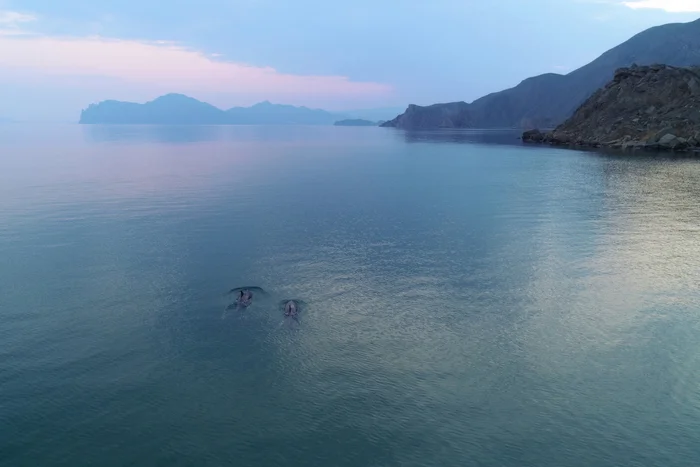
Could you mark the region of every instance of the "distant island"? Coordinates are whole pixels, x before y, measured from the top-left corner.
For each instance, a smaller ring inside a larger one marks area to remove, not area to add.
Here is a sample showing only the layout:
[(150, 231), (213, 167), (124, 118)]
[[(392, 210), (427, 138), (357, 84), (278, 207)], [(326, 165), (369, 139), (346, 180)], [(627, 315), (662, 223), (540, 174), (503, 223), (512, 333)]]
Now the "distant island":
[(275, 104), (266, 101), (249, 107), (236, 107), (224, 110), (181, 94), (168, 94), (146, 103), (142, 104), (109, 100), (94, 104), (82, 111), (79, 123), (84, 124), (250, 124), (290, 124), (331, 125), (338, 119), (338, 115), (323, 110)]
[(337, 121), (333, 124), (336, 126), (377, 126), (380, 124), (377, 122), (373, 122), (368, 120), (360, 119), (347, 119), (343, 120)]
[(551, 132), (545, 133), (536, 130), (526, 131), (521, 139), (525, 142), (594, 147), (606, 147), (628, 149), (679, 150), (700, 149), (700, 67), (685, 68), (662, 65), (644, 66), (634, 66), (617, 70), (612, 81), (593, 95), (566, 121)]
[(404, 113), (381, 125), (412, 130), (447, 128), (554, 128), (568, 118), (595, 92), (611, 80), (616, 69), (628, 67), (635, 63), (648, 66), (659, 63), (680, 67), (700, 65), (700, 20), (688, 23), (676, 23), (650, 28), (636, 35), (622, 44), (608, 51), (592, 62), (566, 75), (550, 73), (526, 79), (513, 88), (487, 95), (470, 103), (456, 102), (424, 106), (410, 105)]
[(92, 105), (82, 111), (79, 120), (79, 124), (153, 124), (166, 125), (170, 124), (187, 125), (332, 125), (339, 121), (362, 118), (357, 114), (378, 115), (390, 115), (397, 109), (373, 109), (343, 112), (331, 112), (320, 109), (313, 109), (302, 106), (275, 104), (265, 101), (249, 107), (235, 107), (225, 110), (182, 94), (171, 93), (142, 104), (137, 103), (108, 100)]

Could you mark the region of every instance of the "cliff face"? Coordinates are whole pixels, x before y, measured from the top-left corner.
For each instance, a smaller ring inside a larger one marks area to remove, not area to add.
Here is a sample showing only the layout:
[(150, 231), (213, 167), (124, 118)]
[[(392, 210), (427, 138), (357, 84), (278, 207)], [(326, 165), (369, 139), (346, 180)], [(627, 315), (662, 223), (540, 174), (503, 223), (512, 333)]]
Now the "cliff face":
[(381, 126), (386, 127), (394, 127), (408, 129), (439, 128), (469, 128), (473, 123), (469, 110), (469, 105), (464, 102), (455, 102), (457, 103), (439, 104), (424, 107), (411, 104), (404, 113), (392, 120), (383, 123)]
[(617, 70), (612, 81), (594, 94), (575, 112), (573, 116), (550, 133), (543, 134), (536, 131), (526, 132), (523, 136), (524, 141), (604, 147), (667, 149), (683, 149), (700, 146), (700, 68), (681, 68), (662, 65), (624, 68)]
[(546, 74), (526, 79), (516, 87), (482, 97), (470, 104), (458, 103), (442, 104), (426, 107), (417, 107), (409, 116), (409, 111), (384, 125), (409, 129), (438, 128), (442, 120), (427, 117), (439, 113), (435, 107), (446, 107), (461, 105), (461, 115), (452, 115), (450, 119), (455, 127), (476, 128), (552, 128), (565, 120), (589, 97), (612, 78), (615, 70), (632, 64), (649, 65), (660, 63), (682, 67), (700, 65), (700, 20), (689, 23), (669, 24), (652, 28), (642, 32), (620, 45), (608, 51), (592, 62), (566, 75)]

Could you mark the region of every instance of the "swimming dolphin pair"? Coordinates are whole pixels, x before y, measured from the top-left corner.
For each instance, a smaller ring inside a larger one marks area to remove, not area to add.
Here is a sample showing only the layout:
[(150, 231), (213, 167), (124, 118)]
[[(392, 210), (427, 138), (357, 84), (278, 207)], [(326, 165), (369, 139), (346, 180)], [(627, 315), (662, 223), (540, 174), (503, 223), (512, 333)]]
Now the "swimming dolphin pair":
[[(226, 311), (233, 309), (238, 310), (245, 309), (251, 305), (253, 301), (253, 291), (262, 295), (268, 295), (262, 288), (255, 286), (249, 286), (247, 287), (240, 287), (231, 289), (227, 294), (239, 293), (235, 301), (226, 307)], [(299, 322), (299, 314), (306, 305), (306, 303), (297, 299), (287, 299), (279, 302), (279, 308), (283, 313), (285, 318)]]

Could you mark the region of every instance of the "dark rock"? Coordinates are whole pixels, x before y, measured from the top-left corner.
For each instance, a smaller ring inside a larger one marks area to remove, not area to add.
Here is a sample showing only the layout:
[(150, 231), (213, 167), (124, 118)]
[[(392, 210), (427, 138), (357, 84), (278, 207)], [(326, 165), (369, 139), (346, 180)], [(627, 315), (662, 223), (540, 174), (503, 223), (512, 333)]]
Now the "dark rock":
[(669, 133), (667, 134), (666, 134), (660, 138), (659, 137), (658, 144), (659, 144), (663, 146), (671, 146), (678, 138), (674, 135), (670, 133)]
[(537, 129), (532, 129), (534, 130), (529, 130), (524, 132), (521, 139), (525, 142), (529, 142), (538, 143), (544, 142), (545, 138), (545, 134), (541, 132), (541, 131)]
[(700, 94), (695, 93), (691, 87), (685, 84), (696, 80), (700, 86), (700, 68), (681, 68), (659, 65), (618, 70), (613, 80), (587, 100), (574, 115), (551, 133), (543, 136), (542, 141), (557, 144), (561, 141), (574, 141), (576, 145), (610, 147), (623, 149), (644, 147), (648, 148), (679, 151), (700, 145), (700, 124), (695, 117), (700, 110)]
[(669, 134), (673, 135), (674, 129), (669, 127), (667, 127), (655, 133), (655, 135), (648, 141), (650, 142), (655, 143), (660, 141), (664, 136)]
[(630, 149), (635, 150), (644, 148), (647, 145), (642, 141), (628, 141), (628, 142), (622, 145), (622, 149)]

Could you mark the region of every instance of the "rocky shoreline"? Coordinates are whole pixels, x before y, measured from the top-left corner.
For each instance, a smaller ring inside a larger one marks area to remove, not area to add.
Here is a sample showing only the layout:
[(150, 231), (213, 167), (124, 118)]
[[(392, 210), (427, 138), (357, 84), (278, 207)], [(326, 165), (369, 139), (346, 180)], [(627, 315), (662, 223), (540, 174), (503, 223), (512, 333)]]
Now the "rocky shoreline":
[(522, 142), (563, 146), (633, 150), (676, 151), (700, 151), (700, 68), (681, 68), (661, 65), (642, 67), (634, 66), (617, 70), (612, 81), (593, 95), (565, 122), (550, 132), (531, 130), (522, 133)]
[(529, 130), (523, 133), (521, 138), (524, 143), (544, 144), (585, 148), (603, 148), (628, 150), (675, 151), (689, 151), (700, 152), (700, 132), (689, 138), (679, 137), (672, 133), (673, 129), (665, 129), (646, 141), (633, 140), (631, 136), (627, 136), (620, 140), (604, 141), (606, 142), (577, 140), (559, 139), (552, 133), (544, 133), (538, 130)]

